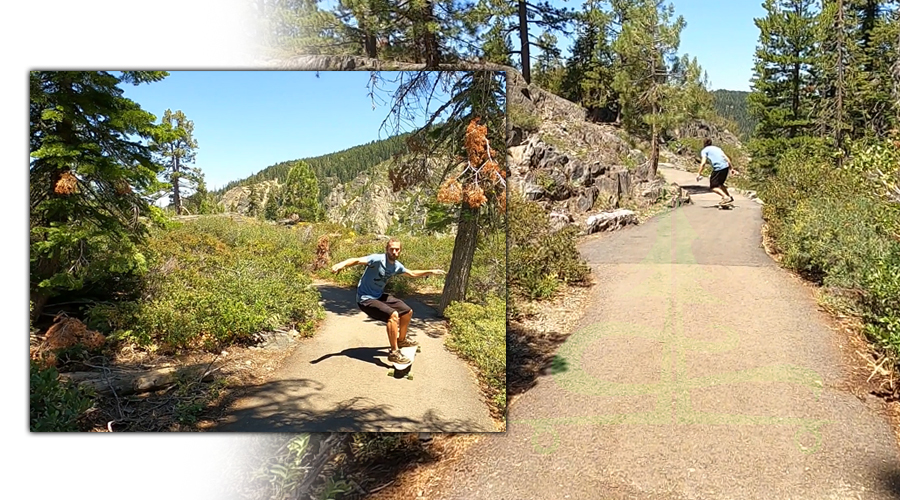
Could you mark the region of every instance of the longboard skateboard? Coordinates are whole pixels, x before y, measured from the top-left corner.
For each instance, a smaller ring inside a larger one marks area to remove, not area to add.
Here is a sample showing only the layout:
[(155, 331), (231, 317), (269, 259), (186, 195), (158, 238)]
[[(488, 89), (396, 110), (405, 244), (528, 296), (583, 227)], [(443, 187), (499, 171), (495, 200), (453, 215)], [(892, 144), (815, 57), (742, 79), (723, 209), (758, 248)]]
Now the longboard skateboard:
[(400, 347), (400, 352), (411, 361), (406, 364), (392, 363), (395, 368), (388, 370), (388, 376), (400, 375), (412, 381), (411, 367), (416, 355), (416, 353), (421, 351), (421, 347), (419, 346)]

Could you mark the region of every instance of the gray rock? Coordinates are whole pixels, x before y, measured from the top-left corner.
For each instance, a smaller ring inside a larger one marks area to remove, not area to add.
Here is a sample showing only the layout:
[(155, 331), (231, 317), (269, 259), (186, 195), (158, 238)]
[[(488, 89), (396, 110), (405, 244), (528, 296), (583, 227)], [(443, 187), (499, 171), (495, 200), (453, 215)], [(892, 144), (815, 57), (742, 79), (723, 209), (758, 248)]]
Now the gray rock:
[(523, 189), (523, 194), (526, 200), (531, 201), (535, 201), (541, 198), (545, 195), (545, 190), (539, 186), (529, 182), (525, 182)]
[(556, 212), (551, 212), (549, 215), (550, 223), (551, 227), (551, 231), (557, 231), (561, 229), (572, 222), (573, 219), (570, 215)]
[(584, 189), (581, 193), (576, 199), (575, 208), (579, 213), (583, 213), (589, 211), (593, 206), (596, 195), (595, 191), (592, 189)]
[(637, 214), (631, 210), (619, 209), (611, 212), (605, 212), (591, 216), (586, 220), (586, 233), (590, 234), (601, 231), (613, 231), (624, 227), (630, 224), (638, 224)]
[(527, 149), (527, 145), (521, 145), (508, 148), (508, 159), (510, 166), (517, 166), (523, 164), (526, 160), (525, 153)]

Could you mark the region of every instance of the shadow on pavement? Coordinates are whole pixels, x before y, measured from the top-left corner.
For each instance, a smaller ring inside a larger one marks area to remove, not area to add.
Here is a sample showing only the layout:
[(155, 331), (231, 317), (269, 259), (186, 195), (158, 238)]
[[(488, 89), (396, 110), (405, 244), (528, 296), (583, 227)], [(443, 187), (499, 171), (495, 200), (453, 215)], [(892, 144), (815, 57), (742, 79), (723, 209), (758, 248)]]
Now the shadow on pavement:
[(714, 192), (710, 190), (708, 186), (701, 185), (684, 185), (680, 187), (690, 195), (703, 194), (714, 194)]
[(555, 355), (558, 348), (566, 339), (569, 335), (556, 332), (539, 332), (528, 328), (517, 322), (507, 322), (507, 390), (509, 396), (521, 394), (534, 387), (539, 377), (568, 370), (568, 363), (564, 358), (560, 358)]
[(471, 420), (452, 420), (442, 419), (429, 410), (421, 420), (405, 417), (392, 413), (390, 406), (376, 404), (372, 399), (365, 397), (356, 397), (345, 400), (332, 407), (318, 411), (301, 411), (310, 406), (308, 401), (314, 394), (299, 395), (294, 393), (300, 388), (322, 389), (305, 378), (272, 382), (253, 387), (247, 387), (242, 393), (242, 398), (253, 398), (254, 404), (234, 411), (218, 425), (208, 430), (212, 432), (471, 432), (479, 427)]
[(356, 293), (355, 289), (350, 289), (342, 288), (331, 285), (320, 285), (316, 287), (320, 293), (324, 308), (329, 312), (340, 315), (353, 316), (361, 313), (356, 302)]
[(879, 485), (879, 487), (889, 494), (893, 498), (900, 499), (900, 471), (894, 469), (886, 470), (882, 469), (877, 476), (876, 480)]
[(380, 358), (387, 358), (389, 347), (385, 346), (380, 348), (370, 347), (347, 348), (337, 353), (332, 353), (322, 356), (317, 359), (310, 361), (310, 364), (316, 364), (327, 359), (337, 356), (343, 356), (365, 362), (368, 362), (380, 367), (391, 368), (392, 366), (382, 361)]

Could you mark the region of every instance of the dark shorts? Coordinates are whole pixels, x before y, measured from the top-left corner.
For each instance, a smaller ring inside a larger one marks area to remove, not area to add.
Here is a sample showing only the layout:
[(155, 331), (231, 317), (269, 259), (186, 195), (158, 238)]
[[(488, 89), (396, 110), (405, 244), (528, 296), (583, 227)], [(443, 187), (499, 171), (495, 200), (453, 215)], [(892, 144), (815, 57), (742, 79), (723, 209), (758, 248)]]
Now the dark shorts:
[(724, 168), (726, 169), (715, 170), (711, 173), (710, 178), (710, 189), (723, 186), (729, 174), (730, 168)]
[(388, 294), (384, 294), (378, 299), (370, 299), (358, 303), (359, 308), (370, 317), (374, 319), (387, 322), (394, 311), (399, 315), (403, 315), (411, 311), (411, 308), (401, 300), (394, 297)]

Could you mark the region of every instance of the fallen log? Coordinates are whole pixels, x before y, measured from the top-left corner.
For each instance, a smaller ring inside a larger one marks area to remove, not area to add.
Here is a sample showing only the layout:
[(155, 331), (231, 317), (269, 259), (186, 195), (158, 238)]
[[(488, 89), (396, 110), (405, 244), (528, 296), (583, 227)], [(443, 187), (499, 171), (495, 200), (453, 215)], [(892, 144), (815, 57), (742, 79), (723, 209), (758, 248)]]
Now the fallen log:
[(205, 366), (192, 366), (183, 368), (169, 367), (141, 372), (125, 372), (111, 371), (107, 373), (95, 371), (87, 372), (73, 372), (60, 374), (60, 379), (68, 380), (80, 386), (90, 388), (100, 394), (109, 395), (115, 394), (119, 396), (144, 393), (164, 388), (184, 379), (208, 382), (213, 378), (212, 371), (207, 371)]

